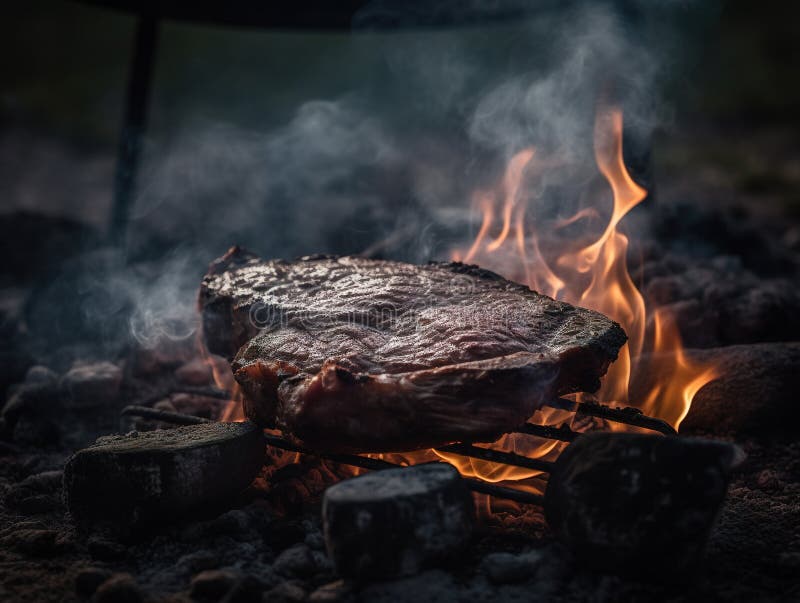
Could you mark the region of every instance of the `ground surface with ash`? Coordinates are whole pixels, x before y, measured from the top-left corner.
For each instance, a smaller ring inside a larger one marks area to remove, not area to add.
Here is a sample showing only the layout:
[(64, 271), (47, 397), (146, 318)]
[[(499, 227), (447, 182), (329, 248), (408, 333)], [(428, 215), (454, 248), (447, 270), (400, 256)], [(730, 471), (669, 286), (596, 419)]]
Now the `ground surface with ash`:
[[(754, 439), (741, 442), (749, 457), (732, 482), (729, 496), (709, 544), (705, 566), (687, 586), (682, 576), (665, 575), (662, 584), (594, 572), (571, 561), (570, 555), (551, 539), (538, 510), (497, 514), (482, 523), (470, 549), (448, 567), (433, 569), (409, 578), (356, 586), (339, 581), (325, 552), (320, 524), (319, 493), (313, 493), (318, 477), (310, 479), (312, 492), (298, 491), (299, 470), (272, 488), (283, 493), (253, 488), (228, 510), (162, 525), (132, 539), (101, 532), (89, 535), (74, 529), (59, 500), (64, 453), (4, 454), (0, 484), (5, 502), (1, 510), (0, 595), (6, 601), (61, 601), (89, 599), (100, 601), (170, 600), (287, 601), (455, 601), (586, 600), (695, 600), (797, 600), (800, 561), (800, 443)], [(287, 514), (285, 501), (294, 494), (304, 501)], [(302, 469), (320, 471), (313, 462)]]
[[(150, 349), (113, 337), (126, 320), (122, 302), (118, 313), (87, 322), (71, 292), (87, 290), (86, 264), (96, 279), (120, 269), (111, 251), (75, 249), (74, 240), (87, 241), (73, 223), (27, 214), (0, 219), (4, 242), (13, 250), (36, 238), (47, 241), (47, 248), (23, 261), (9, 251), (7, 273), (17, 280), (3, 289), (0, 330), (7, 344), (0, 352), (0, 378), (6, 391), (0, 428), (0, 601), (37, 601), (440, 601), (799, 600), (800, 590), (800, 445), (797, 440), (798, 344), (800, 340), (800, 228), (780, 215), (751, 216), (727, 203), (662, 203), (636, 217), (649, 225), (651, 237), (630, 260), (647, 299), (672, 308), (691, 353), (703, 358), (725, 358), (735, 375), (700, 392), (684, 432), (737, 443), (749, 456), (734, 474), (727, 500), (709, 542), (705, 563), (692, 578), (663, 572), (663, 582), (645, 581), (624, 573), (601, 573), (575, 561), (550, 535), (538, 508), (504, 509), (481, 521), (471, 547), (451, 563), (408, 578), (360, 585), (340, 581), (327, 555), (321, 531), (320, 500), (323, 488), (346, 473), (309, 458), (278, 467), (268, 464), (254, 486), (223, 508), (208, 509), (129, 535), (107, 528), (88, 533), (76, 529), (62, 503), (62, 473), (68, 455), (103, 434), (158, 426), (120, 420), (119, 410), (133, 402), (211, 418), (221, 415), (222, 401), (198, 394), (168, 393), (171, 388), (207, 388), (212, 378), (192, 342), (161, 342)], [(53, 278), (39, 264), (54, 254), (67, 258)], [(159, 271), (158, 263), (134, 267), (142, 282)], [(70, 393), (88, 386), (90, 395), (77, 398)], [(698, 192), (713, 198), (714, 188), (695, 187)]]

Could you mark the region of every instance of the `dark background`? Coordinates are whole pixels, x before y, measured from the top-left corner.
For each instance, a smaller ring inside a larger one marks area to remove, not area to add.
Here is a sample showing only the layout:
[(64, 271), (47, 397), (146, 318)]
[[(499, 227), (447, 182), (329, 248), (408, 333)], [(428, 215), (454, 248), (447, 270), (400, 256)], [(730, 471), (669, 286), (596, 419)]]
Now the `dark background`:
[[(113, 164), (135, 22), (131, 16), (81, 3), (57, 0), (4, 3), (0, 29), (0, 192), (3, 212), (21, 208), (43, 210), (54, 215), (75, 216), (101, 229), (105, 226), (111, 193)], [(661, 82), (675, 113), (656, 150), (658, 165), (692, 180), (703, 170), (708, 185), (726, 185), (779, 206), (797, 217), (798, 155), (792, 144), (797, 135), (800, 88), (797, 73), (799, 55), (796, 40), (800, 10), (794, 4), (774, 0), (763, 2), (730, 1), (723, 5), (717, 24), (712, 14), (698, 38), (696, 22), (683, 24), (691, 44), (691, 61), (683, 61), (671, 81)], [(287, 122), (301, 103), (312, 98), (337, 98), (365, 85), (386, 90), (386, 112), (401, 117), (409, 104), (402, 80), (385, 76), (388, 51), (419, 34), (365, 34), (355, 41), (346, 34), (279, 32), (166, 23), (162, 27), (148, 136), (166, 148), (177, 131), (198, 120), (218, 121), (262, 132)], [(463, 32), (502, 62), (515, 43), (513, 24)]]

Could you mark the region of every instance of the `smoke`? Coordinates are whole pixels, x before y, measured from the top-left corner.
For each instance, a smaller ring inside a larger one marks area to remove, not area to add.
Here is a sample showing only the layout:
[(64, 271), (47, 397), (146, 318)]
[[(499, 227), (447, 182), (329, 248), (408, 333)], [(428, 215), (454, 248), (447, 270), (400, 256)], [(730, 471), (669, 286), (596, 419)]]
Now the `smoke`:
[[(595, 106), (606, 88), (624, 88), (620, 96), (635, 97), (645, 96), (642, 91), (655, 89), (653, 75), (657, 70), (655, 61), (647, 48), (636, 48), (626, 35), (618, 17), (606, 10), (592, 8), (573, 13), (566, 25), (555, 29), (557, 35), (551, 35), (548, 50), (554, 64), (548, 65), (543, 73), (539, 70), (510, 77), (483, 96), (478, 103), (469, 123), (469, 135), (477, 143), (507, 155), (532, 144), (549, 154), (566, 154), (566, 159), (578, 159), (591, 144), (591, 130)], [(654, 116), (648, 114), (649, 106), (643, 106), (636, 97), (634, 102), (628, 102), (627, 115), (637, 114), (636, 121), (652, 127)]]
[(304, 103), (287, 125), (269, 133), (255, 133), (233, 125), (193, 123), (180, 132), (166, 153), (151, 152), (152, 163), (146, 178), (148, 185), (141, 193), (134, 222), (134, 252), (151, 250), (154, 240), (168, 243), (175, 239), (194, 248), (218, 255), (234, 242), (249, 245), (266, 255), (296, 255), (308, 252), (310, 242), (319, 251), (334, 251), (327, 239), (335, 234), (334, 226), (341, 226), (360, 210), (376, 211), (380, 209), (379, 199), (364, 184), (365, 180), (390, 172), (398, 161), (389, 134), (354, 101), (343, 99), (337, 101), (314, 100)]
[[(266, 130), (193, 118), (150, 142), (131, 228), (129, 258), (150, 265), (148, 278), (131, 276), (125, 284), (109, 283), (134, 305), (128, 323), (134, 340), (148, 346), (163, 337), (180, 339), (191, 335), (195, 291), (207, 263), (234, 244), (241, 244), (266, 257), (291, 257), (311, 253), (361, 253), (420, 262), (445, 256), (455, 243), (471, 239), (470, 192), (499, 178), (500, 167), (516, 151), (532, 145), (567, 169), (550, 171), (541, 186), (583, 186), (594, 174), (591, 130), (597, 101), (606, 99), (624, 106), (626, 135), (643, 149), (667, 110), (658, 93), (666, 68), (674, 66), (674, 34), (667, 35), (653, 23), (672, 23), (664, 15), (693, 9), (692, 2), (527, 3), (515, 1), (484, 3), (418, 3), (372, 2), (353, 24), (367, 30), (411, 22), (428, 26), (449, 22), (485, 26), (376, 35), (354, 34), (349, 51), (374, 55), (372, 70), (362, 74), (363, 84), (342, 97), (304, 100), (285, 124)], [(550, 210), (559, 213), (562, 198), (555, 195)]]
[(136, 301), (129, 319), (130, 332), (138, 344), (145, 348), (154, 348), (165, 341), (186, 341), (196, 334), (198, 323), (195, 310), (197, 281), (189, 277), (195, 273), (190, 256), (173, 256), (162, 263), (162, 272), (152, 275), (149, 270), (126, 280), (129, 298)]

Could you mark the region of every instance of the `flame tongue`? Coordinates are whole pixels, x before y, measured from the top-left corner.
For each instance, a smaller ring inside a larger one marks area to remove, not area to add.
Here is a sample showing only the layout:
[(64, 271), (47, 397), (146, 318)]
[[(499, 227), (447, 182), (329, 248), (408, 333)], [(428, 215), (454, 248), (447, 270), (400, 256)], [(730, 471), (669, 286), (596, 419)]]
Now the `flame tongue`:
[(563, 293), (568, 301), (602, 312), (620, 323), (628, 335), (628, 345), (621, 350), (619, 359), (611, 367), (599, 395), (601, 400), (628, 404), (628, 384), (630, 380), (632, 358), (638, 358), (641, 353), (645, 334), (646, 318), (644, 299), (630, 277), (627, 267), (628, 238), (616, 229), (627, 213), (646, 198), (648, 192), (632, 180), (625, 167), (622, 146), (622, 113), (614, 109), (607, 112), (598, 112), (595, 128), (595, 156), (598, 168), (609, 184), (613, 195), (613, 210), (606, 228), (596, 241), (575, 253), (561, 255), (557, 262), (561, 268), (570, 269), (579, 274), (590, 273), (591, 283), (577, 296), (579, 285), (575, 284)]
[[(526, 196), (525, 178), (530, 178), (540, 158), (532, 148), (521, 151), (510, 160), (499, 189), (501, 194), (482, 192), (477, 197), (483, 220), (477, 237), (463, 258), (464, 262), (474, 262), (517, 280), (522, 280), (533, 289), (571, 303), (599, 311), (620, 323), (630, 339), (608, 372), (597, 398), (606, 404), (638, 406), (644, 413), (664, 419), (677, 428), (688, 412), (692, 399), (700, 388), (716, 376), (713, 367), (694, 364), (685, 357), (676, 324), (664, 309), (648, 310), (643, 297), (630, 276), (627, 265), (628, 238), (617, 229), (627, 214), (647, 197), (647, 191), (634, 181), (626, 169), (623, 158), (623, 118), (619, 108), (606, 108), (598, 111), (594, 132), (595, 158), (598, 169), (609, 185), (612, 204), (610, 217), (602, 232), (589, 244), (576, 250), (567, 242), (549, 243), (548, 250), (556, 260), (548, 262), (541, 250), (540, 237), (546, 224), (524, 220), (535, 208), (536, 196)], [(492, 466), (447, 455), (440, 455), (457, 465), (463, 473), (492, 481), (528, 478), (533, 472)], [(550, 458), (557, 456), (563, 445), (532, 438), (506, 436), (497, 445), (528, 456)], [(657, 377), (654, 384), (636, 400), (629, 399), (630, 382), (644, 371)], [(581, 209), (571, 217), (555, 221), (548, 227), (557, 230), (601, 213), (599, 205)], [(532, 418), (533, 423), (558, 424), (570, 418), (569, 414), (545, 408)], [(461, 253), (454, 252), (453, 259), (462, 259)]]

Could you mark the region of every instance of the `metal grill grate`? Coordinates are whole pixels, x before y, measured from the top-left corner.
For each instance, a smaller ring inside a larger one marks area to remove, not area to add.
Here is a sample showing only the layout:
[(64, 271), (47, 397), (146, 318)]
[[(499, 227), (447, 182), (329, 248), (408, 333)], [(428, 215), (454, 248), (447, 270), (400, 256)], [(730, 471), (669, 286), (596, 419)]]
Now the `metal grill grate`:
[[(630, 407), (614, 408), (597, 403), (578, 403), (562, 398), (548, 402), (548, 406), (575, 413), (657, 432), (666, 435), (676, 435), (676, 431), (663, 420), (645, 415), (638, 409)], [(527, 457), (516, 453), (477, 446), (467, 443), (457, 443), (438, 448), (439, 451), (504, 465), (539, 471), (547, 473), (552, 470), (554, 462)], [(355, 454), (331, 453), (309, 449), (279, 436), (264, 434), (265, 443), (273, 447), (306, 455), (316, 456), (322, 459), (371, 470), (378, 470), (402, 466), (391, 462)], [(473, 478), (465, 478), (466, 485), (472, 491), (525, 504), (542, 505), (544, 499), (542, 495)], [(188, 425), (208, 422), (211, 420), (191, 415), (158, 410), (147, 406), (132, 405), (122, 409), (122, 415), (160, 421), (178, 425)], [(571, 442), (582, 434), (564, 425), (557, 427), (526, 423), (513, 433), (566, 442)], [(175, 393), (188, 393), (225, 399), (231, 399), (230, 393), (219, 389), (180, 388), (171, 390), (151, 399), (161, 399)]]

